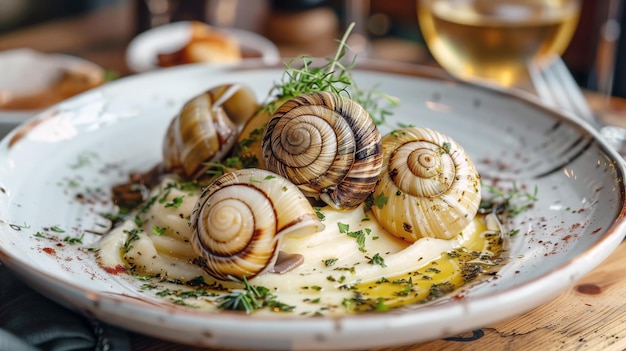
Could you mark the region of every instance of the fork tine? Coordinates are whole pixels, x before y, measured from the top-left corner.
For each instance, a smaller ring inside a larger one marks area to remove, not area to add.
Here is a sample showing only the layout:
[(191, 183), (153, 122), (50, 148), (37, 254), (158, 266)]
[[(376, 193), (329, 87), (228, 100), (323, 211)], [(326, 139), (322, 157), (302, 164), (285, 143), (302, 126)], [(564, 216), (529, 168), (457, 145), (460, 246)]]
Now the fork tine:
[(556, 56), (549, 66), (555, 74), (562, 81), (562, 86), (565, 90), (564, 96), (565, 95), (569, 98), (571, 105), (576, 109), (572, 112), (576, 112), (588, 121), (595, 123), (595, 118), (582, 92), (577, 83), (574, 79), (560, 56)]
[(549, 85), (543, 77), (539, 65), (533, 62), (528, 64), (528, 72), (530, 76), (533, 86), (536, 91), (537, 96), (546, 104), (553, 107), (559, 107), (552, 93)]
[(557, 54), (540, 62), (529, 64), (528, 71), (537, 94), (543, 102), (553, 107), (557, 107), (566, 109), (580, 117), (586, 121), (597, 127), (598, 123), (593, 113), (587, 104), (584, 95), (562, 60)]
[(572, 104), (565, 91), (563, 91), (564, 83), (558, 72), (554, 71), (552, 65), (552, 59), (546, 59), (538, 62), (529, 64), (529, 73), (531, 76), (532, 81), (537, 94), (543, 102), (553, 107), (565, 108), (573, 112)]
[(600, 134), (609, 145), (615, 149), (626, 158), (626, 129), (617, 126), (605, 125), (596, 117), (587, 103), (582, 91), (579, 87), (562, 60), (559, 56), (556, 56), (545, 61), (528, 64), (528, 72), (537, 95), (541, 101), (548, 105), (553, 107), (566, 109), (574, 113), (583, 120), (590, 123)]

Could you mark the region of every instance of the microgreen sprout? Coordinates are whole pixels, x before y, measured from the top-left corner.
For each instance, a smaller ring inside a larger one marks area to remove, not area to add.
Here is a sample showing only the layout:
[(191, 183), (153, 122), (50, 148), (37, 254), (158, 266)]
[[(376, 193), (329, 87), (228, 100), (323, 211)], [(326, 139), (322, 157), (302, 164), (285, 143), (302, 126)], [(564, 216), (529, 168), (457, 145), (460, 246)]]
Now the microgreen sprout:
[[(320, 67), (315, 67), (313, 57), (305, 55), (299, 56), (300, 67), (296, 67), (297, 58), (291, 60), (285, 64), (286, 68), (279, 83), (275, 83), (268, 94), (271, 102), (267, 104), (268, 111), (272, 114), (284, 100), (304, 94), (315, 92), (330, 92), (347, 96), (361, 105), (370, 115), (376, 124), (383, 124), (387, 116), (391, 114), (389, 108), (398, 104), (398, 99), (375, 89), (363, 90), (358, 87), (350, 72), (356, 65), (356, 55), (348, 65), (343, 63), (348, 46), (347, 41), (355, 24), (351, 23), (339, 42), (337, 50), (334, 56), (326, 59), (326, 64)], [(382, 100), (388, 102), (383, 107)]]

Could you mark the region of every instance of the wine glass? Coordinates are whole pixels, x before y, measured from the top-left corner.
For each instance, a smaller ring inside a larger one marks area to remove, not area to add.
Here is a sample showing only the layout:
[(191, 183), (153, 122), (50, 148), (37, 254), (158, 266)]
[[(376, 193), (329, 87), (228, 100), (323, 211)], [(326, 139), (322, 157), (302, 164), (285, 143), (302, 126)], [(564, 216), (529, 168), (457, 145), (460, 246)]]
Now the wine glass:
[(539, 62), (555, 55), (562, 55), (569, 44), (578, 23), (581, 5), (581, 0), (417, 0), (417, 13), (419, 26), (427, 46), (436, 61), (451, 74), (465, 80), (476, 80), (508, 87), (525, 87), (529, 81), (528, 65)]

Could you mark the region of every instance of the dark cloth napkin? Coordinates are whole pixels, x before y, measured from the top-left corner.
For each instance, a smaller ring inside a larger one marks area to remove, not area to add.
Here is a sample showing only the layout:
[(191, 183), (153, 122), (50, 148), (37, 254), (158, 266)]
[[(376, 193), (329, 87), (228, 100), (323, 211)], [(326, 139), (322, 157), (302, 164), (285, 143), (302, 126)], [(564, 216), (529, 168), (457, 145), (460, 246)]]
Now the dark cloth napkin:
[(35, 291), (23, 283), (4, 265), (0, 264), (0, 351), (63, 351), (96, 350), (109, 351), (130, 350), (130, 340), (127, 332), (99, 321), (87, 318), (61, 306)]

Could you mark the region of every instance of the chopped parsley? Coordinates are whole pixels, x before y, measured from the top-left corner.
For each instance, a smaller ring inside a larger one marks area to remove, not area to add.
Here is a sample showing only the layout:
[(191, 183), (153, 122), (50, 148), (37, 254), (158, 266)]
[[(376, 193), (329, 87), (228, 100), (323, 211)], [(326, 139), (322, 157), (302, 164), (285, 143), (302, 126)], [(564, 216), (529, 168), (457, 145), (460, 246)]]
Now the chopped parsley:
[(169, 208), (167, 207), (179, 208), (181, 204), (182, 205), (184, 197), (185, 196), (179, 196), (181, 197), (176, 197), (174, 198), (169, 202), (164, 205), (164, 207)]
[(82, 233), (80, 237), (71, 237), (67, 236), (62, 240), (70, 244), (82, 244), (82, 240), (84, 237), (85, 233)]
[(492, 196), (489, 198), (483, 198), (480, 205), (481, 210), (486, 211), (494, 211), (499, 214), (502, 214), (509, 218), (512, 218), (533, 207), (534, 203), (539, 200), (537, 196), (538, 190), (536, 185), (532, 193), (520, 190), (515, 182), (513, 182), (511, 191), (505, 191), (497, 187), (490, 185), (485, 187)]
[(217, 298), (217, 302), (219, 302), (218, 308), (228, 310), (237, 310), (244, 311), (249, 314), (256, 310), (267, 308), (275, 312), (286, 312), (294, 310), (296, 306), (287, 305), (276, 300), (276, 296), (270, 293), (268, 288), (260, 286), (254, 286), (250, 285), (244, 276), (242, 283), (244, 284), (244, 289), (240, 290), (234, 290), (227, 294)]
[(323, 260), (324, 265), (327, 267), (334, 265), (338, 260), (338, 258), (333, 258), (329, 259)]
[(387, 267), (387, 265), (386, 265), (383, 257), (381, 257), (379, 253), (376, 253), (369, 261), (368, 263), (374, 265), (379, 265), (382, 267)]
[(160, 227), (156, 225), (153, 225), (152, 228), (152, 232), (155, 234), (160, 236), (161, 235), (166, 234), (164, 233), (168, 230), (167, 229), (166, 227)]
[(130, 230), (124, 230), (124, 231), (128, 236), (124, 244), (124, 252), (129, 252), (132, 248), (132, 242), (133, 242), (140, 239), (139, 234), (143, 232), (143, 230), (139, 229), (134, 229)]
[(320, 221), (324, 221), (325, 219), (326, 218), (324, 213), (322, 212), (320, 207), (314, 207), (314, 211), (315, 211), (317, 217)]
[(381, 209), (388, 203), (389, 198), (382, 193), (373, 198), (373, 205)]
[(368, 229), (370, 228), (365, 228), (364, 230), (360, 230), (346, 233), (347, 235), (356, 239), (359, 250), (360, 251), (365, 252), (365, 245), (366, 235), (370, 233), (372, 231)]

